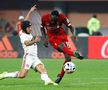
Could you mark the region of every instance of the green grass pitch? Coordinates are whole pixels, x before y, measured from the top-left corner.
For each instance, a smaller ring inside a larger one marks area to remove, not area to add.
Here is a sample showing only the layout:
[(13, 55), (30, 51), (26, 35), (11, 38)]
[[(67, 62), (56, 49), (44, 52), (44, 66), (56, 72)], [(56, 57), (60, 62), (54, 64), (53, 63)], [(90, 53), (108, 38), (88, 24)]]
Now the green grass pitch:
[[(72, 74), (66, 74), (59, 85), (60, 86), (52, 86), (54, 85), (44, 86), (44, 85), (43, 81), (41, 81), (39, 73), (36, 73), (32, 70), (31, 69), (27, 76), (27, 77), (23, 79), (11, 78), (0, 80), (0, 90), (108, 90), (108, 60), (81, 60), (83, 61), (77, 60), (73, 60), (73, 61), (76, 65), (76, 71)], [(47, 69), (49, 76), (53, 79), (51, 80), (55, 80), (57, 75), (61, 69), (62, 63), (63, 63), (63, 59), (42, 59), (42, 61), (45, 65)], [(0, 59), (0, 73), (4, 72), (5, 71), (11, 72), (13, 71), (20, 70), (21, 64), (21, 60), (23, 59)]]

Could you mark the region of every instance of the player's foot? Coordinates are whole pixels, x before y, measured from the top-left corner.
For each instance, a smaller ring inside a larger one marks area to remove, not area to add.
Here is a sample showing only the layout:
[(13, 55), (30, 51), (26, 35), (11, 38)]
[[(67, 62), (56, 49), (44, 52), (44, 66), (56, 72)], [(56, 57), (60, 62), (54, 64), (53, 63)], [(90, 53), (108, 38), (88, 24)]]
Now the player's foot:
[(81, 60), (84, 58), (79, 51), (75, 51), (74, 54), (75, 57)]
[(5, 78), (4, 75), (8, 73), (6, 72), (2, 72), (4, 73), (0, 74), (0, 80)]
[(48, 81), (50, 82), (45, 82), (45, 85), (53, 85), (57, 86), (58, 84), (52, 81)]
[(62, 79), (60, 76), (60, 74), (57, 75), (57, 80), (56, 78), (55, 83), (59, 84)]

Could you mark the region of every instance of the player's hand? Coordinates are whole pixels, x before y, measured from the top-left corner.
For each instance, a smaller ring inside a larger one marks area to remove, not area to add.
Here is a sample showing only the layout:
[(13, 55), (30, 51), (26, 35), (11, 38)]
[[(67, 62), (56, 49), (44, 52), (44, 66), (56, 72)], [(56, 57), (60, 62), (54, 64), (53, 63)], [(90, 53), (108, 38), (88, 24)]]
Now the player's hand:
[(40, 37), (38, 35), (35, 39), (35, 42), (39, 42), (40, 41)]
[(77, 40), (78, 39), (77, 36), (72, 37), (75, 39), (73, 40)]
[(33, 12), (34, 10), (38, 10), (37, 9), (35, 4), (30, 10), (30, 12)]
[(48, 48), (48, 41), (45, 41), (44, 44), (45, 47)]
[(77, 41), (78, 40), (77, 36), (73, 36), (71, 37), (72, 39)]

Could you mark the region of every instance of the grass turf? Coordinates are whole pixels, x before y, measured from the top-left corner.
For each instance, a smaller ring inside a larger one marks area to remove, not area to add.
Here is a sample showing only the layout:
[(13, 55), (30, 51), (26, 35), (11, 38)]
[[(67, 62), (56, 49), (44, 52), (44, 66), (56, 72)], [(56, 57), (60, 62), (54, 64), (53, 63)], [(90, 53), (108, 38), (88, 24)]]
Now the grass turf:
[[(11, 78), (0, 80), (0, 90), (64, 90), (62, 89), (67, 90), (108, 90), (108, 60), (81, 60), (83, 61), (77, 60), (73, 60), (76, 66), (76, 71), (72, 74), (65, 74), (64, 78), (63, 79), (59, 85), (60, 86), (54, 86), (50, 85), (45, 87), (43, 81), (41, 81), (39, 73), (36, 73), (32, 70), (31, 69), (27, 76), (27, 77), (23, 79)], [(55, 80), (57, 75), (61, 69), (62, 63), (63, 63), (63, 59), (42, 59), (42, 61), (45, 65), (47, 69), (49, 76), (53, 79), (51, 80)], [(13, 71), (20, 70), (21, 64), (21, 60), (23, 59), (0, 59), (0, 73), (1, 73), (5, 71), (11, 72)]]

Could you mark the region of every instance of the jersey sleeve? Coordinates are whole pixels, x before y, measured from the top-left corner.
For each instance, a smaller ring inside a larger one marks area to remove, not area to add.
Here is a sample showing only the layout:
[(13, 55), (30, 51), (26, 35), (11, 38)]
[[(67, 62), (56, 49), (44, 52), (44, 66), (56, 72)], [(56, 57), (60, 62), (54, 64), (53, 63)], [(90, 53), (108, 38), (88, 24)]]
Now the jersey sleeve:
[(27, 37), (22, 35), (21, 34), (20, 39), (21, 43), (24, 44), (24, 43), (27, 39)]
[(62, 20), (64, 24), (65, 24), (68, 28), (71, 24), (68, 18), (63, 14), (61, 14)]

